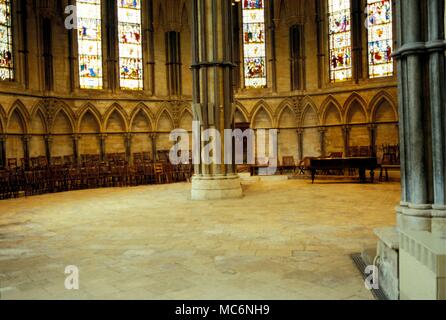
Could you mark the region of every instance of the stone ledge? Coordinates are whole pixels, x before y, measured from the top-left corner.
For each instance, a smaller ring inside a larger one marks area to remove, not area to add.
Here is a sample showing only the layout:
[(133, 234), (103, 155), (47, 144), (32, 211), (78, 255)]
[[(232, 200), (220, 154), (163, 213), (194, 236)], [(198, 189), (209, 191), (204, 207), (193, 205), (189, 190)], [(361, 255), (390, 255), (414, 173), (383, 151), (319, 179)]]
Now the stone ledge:
[(391, 249), (394, 250), (399, 250), (399, 235), (397, 229), (394, 227), (383, 227), (385, 228), (380, 228), (374, 229), (374, 232), (377, 237), (387, 246)]
[(434, 236), (433, 233), (417, 231), (403, 231), (400, 232), (400, 240), (401, 250), (405, 251), (416, 259), (439, 277), (444, 278), (446, 277), (446, 239), (442, 239)]

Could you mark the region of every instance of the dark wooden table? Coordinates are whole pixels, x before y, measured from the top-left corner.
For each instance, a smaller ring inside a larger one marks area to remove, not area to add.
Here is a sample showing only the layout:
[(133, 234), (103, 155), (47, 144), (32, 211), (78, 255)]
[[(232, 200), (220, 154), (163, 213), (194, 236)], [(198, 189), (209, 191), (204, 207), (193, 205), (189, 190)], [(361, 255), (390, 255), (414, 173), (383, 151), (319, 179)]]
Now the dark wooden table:
[(251, 176), (254, 176), (259, 175), (259, 170), (261, 169), (265, 169), (265, 171), (268, 167), (269, 169), (269, 165), (265, 164), (266, 165), (262, 165), (256, 164), (258, 165), (251, 165), (250, 168), (250, 172)]
[(373, 184), (374, 180), (375, 169), (379, 167), (378, 165), (377, 158), (321, 158), (317, 159), (310, 159), (310, 169), (312, 177), (312, 183), (314, 183), (318, 170), (336, 170), (357, 169), (359, 172), (360, 183), (364, 183), (367, 181), (366, 176), (366, 171), (369, 170), (370, 172), (370, 178)]

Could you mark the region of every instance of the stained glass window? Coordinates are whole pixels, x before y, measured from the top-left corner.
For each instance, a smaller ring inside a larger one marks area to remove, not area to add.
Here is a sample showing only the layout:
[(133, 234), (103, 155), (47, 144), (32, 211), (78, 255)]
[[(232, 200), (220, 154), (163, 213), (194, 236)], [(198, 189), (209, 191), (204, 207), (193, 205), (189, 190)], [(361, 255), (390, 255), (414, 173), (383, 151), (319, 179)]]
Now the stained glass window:
[(12, 39), (11, 16), (11, 0), (0, 0), (0, 80), (13, 80), (14, 76), (12, 46)]
[(328, 0), (329, 20), (329, 38), (330, 78), (332, 82), (336, 82), (350, 80), (352, 77), (352, 57), (351, 24), (351, 7), (350, 0)]
[(101, 14), (101, 0), (78, 0), (76, 4), (78, 24), (78, 44), (79, 66), (79, 73), (80, 87), (84, 89), (102, 89), (103, 85), (103, 72), (102, 49), (102, 29), (101, 25), (102, 21)]
[(244, 52), (244, 70), (245, 86), (253, 88), (266, 87), (267, 83), (266, 72), (266, 53), (265, 30), (265, 19), (264, 0), (243, 0), (243, 30)]
[(393, 68), (394, 70), (392, 55), (393, 48), (392, 23), (392, 6), (390, 0), (368, 0), (367, 5), (367, 11), (368, 15), (367, 19), (368, 35), (369, 72), (370, 78), (384, 77), (393, 75)]
[(118, 26), (119, 48), (120, 85), (122, 89), (139, 90), (143, 90), (143, 71), (142, 48), (142, 37), (141, 14), (141, 0), (117, 0), (118, 4)]

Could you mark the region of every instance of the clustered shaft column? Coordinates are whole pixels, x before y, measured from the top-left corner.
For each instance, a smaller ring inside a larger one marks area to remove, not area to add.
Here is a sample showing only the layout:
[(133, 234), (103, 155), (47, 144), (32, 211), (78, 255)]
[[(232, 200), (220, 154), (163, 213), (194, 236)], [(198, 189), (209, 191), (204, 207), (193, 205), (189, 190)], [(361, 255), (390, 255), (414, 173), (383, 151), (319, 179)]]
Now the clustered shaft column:
[(233, 68), (234, 68), (232, 47), (233, 41), (233, 29), (232, 4), (230, 0), (192, 0), (192, 6), (193, 25), (192, 32), (192, 44), (193, 52), (192, 56), (193, 88), (193, 104), (194, 120), (200, 122), (201, 136), (194, 137), (194, 151), (195, 175), (192, 180), (192, 199), (197, 200), (234, 198), (242, 196), (240, 181), (233, 164), (224, 164), (224, 140), (221, 141), (222, 148), (221, 152), (222, 158), (219, 164), (214, 161), (210, 164), (202, 161), (198, 164), (197, 156), (201, 158), (201, 152), (210, 141), (203, 141), (203, 132), (209, 129), (216, 129), (223, 140), (225, 129), (232, 129), (234, 120)]
[(445, 168), (446, 146), (445, 77), (445, 54), (446, 45), (444, 29), (444, 0), (406, 0), (397, 2), (397, 16), (399, 49), (395, 54), (398, 61), (399, 87), (401, 156), (402, 180), (402, 201), (398, 211), (398, 225), (399, 229), (430, 231), (437, 234), (446, 235)]

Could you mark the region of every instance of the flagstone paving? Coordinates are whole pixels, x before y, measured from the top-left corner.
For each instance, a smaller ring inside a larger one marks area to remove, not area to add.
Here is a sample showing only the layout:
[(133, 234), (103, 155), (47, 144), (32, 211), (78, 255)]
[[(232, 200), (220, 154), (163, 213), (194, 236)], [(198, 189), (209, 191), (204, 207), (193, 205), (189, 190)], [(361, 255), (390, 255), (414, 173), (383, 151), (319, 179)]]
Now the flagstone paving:
[[(372, 229), (395, 224), (395, 207), (400, 200), (399, 183), (365, 185), (324, 181), (312, 185), (304, 179), (274, 182), (254, 182), (243, 185), (245, 198), (238, 200), (195, 202), (189, 200), (190, 185), (182, 184), (128, 188), (89, 190), (0, 201), (0, 299), (372, 299), (349, 255), (377, 245)], [(79, 290), (66, 290), (65, 285), (65, 267), (74, 264), (79, 270)]]

